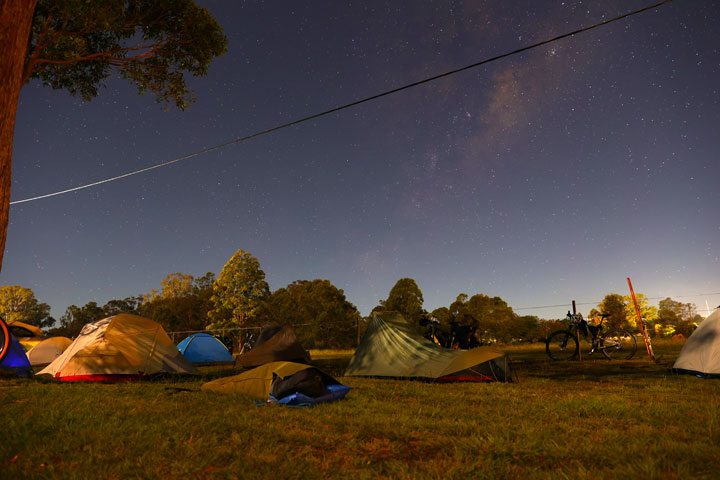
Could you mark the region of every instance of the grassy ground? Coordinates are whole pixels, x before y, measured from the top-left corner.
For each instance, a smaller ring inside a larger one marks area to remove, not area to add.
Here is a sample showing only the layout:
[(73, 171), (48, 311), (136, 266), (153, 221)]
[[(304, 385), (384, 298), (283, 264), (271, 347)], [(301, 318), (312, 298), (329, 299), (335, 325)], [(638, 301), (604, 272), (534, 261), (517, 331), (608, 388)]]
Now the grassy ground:
[(37, 379), (0, 379), (0, 478), (400, 478), (691, 478), (715, 477), (720, 466), (720, 381), (673, 375), (669, 370), (683, 344), (670, 342), (655, 345), (660, 361), (652, 365), (641, 348), (632, 361), (607, 361), (593, 356), (581, 362), (549, 363), (540, 345), (506, 347), (520, 382), (509, 384), (436, 384), (408, 381), (341, 377), (352, 352), (313, 352), (314, 363), (354, 388), (345, 400), (312, 408), (258, 407), (247, 397), (197, 391), (206, 380), (236, 373), (231, 369), (206, 368), (202, 377), (177, 376), (153, 381), (119, 384), (67, 384)]

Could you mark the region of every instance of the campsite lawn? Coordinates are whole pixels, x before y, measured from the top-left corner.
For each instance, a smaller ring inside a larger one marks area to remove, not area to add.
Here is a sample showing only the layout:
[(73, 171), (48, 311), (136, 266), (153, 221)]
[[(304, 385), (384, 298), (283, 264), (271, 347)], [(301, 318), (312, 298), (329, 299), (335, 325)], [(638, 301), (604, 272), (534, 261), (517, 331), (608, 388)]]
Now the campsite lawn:
[(669, 341), (655, 346), (661, 361), (651, 365), (641, 344), (633, 361), (607, 361), (596, 357), (580, 362), (548, 362), (541, 345), (506, 346), (520, 382), (508, 384), (437, 384), (408, 381), (341, 377), (352, 352), (312, 352), (315, 364), (353, 388), (346, 400), (305, 409), (257, 405), (247, 397), (198, 391), (204, 381), (236, 373), (231, 369), (206, 369), (202, 377), (176, 376), (152, 381), (118, 384), (59, 383), (38, 379), (0, 379), (0, 477), (5, 478), (415, 478), (698, 478), (715, 476), (720, 466), (720, 381), (671, 374), (669, 369), (683, 344)]

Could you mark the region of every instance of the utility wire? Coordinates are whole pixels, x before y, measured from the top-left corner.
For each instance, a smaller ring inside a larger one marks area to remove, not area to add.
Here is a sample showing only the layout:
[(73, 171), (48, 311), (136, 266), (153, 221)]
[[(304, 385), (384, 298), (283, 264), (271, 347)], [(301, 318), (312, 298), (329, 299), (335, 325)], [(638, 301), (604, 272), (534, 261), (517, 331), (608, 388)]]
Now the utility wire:
[(664, 0), (655, 4), (585, 27), (499, 55), (459, 68), (368, 97), (287, 123), (277, 126), (193, 153), (145, 168), (95, 182), (52, 193), (10, 202), (10, 206), (64, 194), (96, 186), (128, 177), (166, 166), (252, 139), (262, 136), (352, 107), (390, 95), (458, 73), (468, 70), (560, 40), (565, 38), (597, 28), (661, 6), (673, 0)]
[[(658, 300), (668, 298), (688, 298), (706, 296), (711, 296), (720, 295), (720, 291), (715, 293), (703, 293), (683, 295), (672, 295), (653, 297), (646, 297), (647, 300)], [(513, 308), (513, 310), (529, 310), (538, 309), (555, 308), (571, 306), (571, 303), (564, 303), (566, 304), (548, 305), (527, 307), (523, 307)], [(603, 301), (595, 301), (593, 302), (576, 302), (576, 305), (580, 306), (583, 305), (598, 305)]]

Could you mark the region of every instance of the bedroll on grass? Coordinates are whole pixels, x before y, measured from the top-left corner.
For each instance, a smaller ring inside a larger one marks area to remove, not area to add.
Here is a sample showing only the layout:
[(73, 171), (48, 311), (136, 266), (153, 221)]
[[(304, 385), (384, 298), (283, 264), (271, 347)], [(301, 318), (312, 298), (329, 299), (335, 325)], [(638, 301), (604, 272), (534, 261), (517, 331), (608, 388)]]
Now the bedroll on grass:
[(351, 388), (341, 384), (331, 376), (312, 366), (290, 362), (273, 362), (247, 371), (235, 376), (221, 378), (202, 385), (201, 390), (219, 393), (230, 394), (236, 393), (246, 395), (255, 399), (290, 405), (309, 405), (337, 400), (344, 398)]

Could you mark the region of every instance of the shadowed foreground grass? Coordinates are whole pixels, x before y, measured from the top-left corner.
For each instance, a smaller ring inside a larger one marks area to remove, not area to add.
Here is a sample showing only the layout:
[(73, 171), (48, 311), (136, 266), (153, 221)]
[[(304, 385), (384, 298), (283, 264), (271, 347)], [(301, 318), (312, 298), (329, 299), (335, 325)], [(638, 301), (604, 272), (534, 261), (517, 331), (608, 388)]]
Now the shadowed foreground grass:
[(608, 361), (591, 357), (582, 362), (549, 363), (540, 345), (506, 347), (520, 382), (511, 384), (437, 384), (408, 381), (340, 377), (352, 352), (313, 352), (314, 363), (354, 388), (344, 401), (307, 408), (256, 406), (250, 398), (237, 395), (226, 396), (197, 390), (207, 380), (236, 373), (231, 369), (206, 369), (202, 377), (174, 376), (152, 381), (118, 384), (68, 384), (38, 379), (0, 379), (0, 477), (5, 478), (407, 478), (692, 478), (716, 476), (720, 463), (720, 381), (673, 375), (669, 370), (682, 344), (669, 342), (655, 346), (661, 362), (650, 364), (643, 347), (632, 361)]

